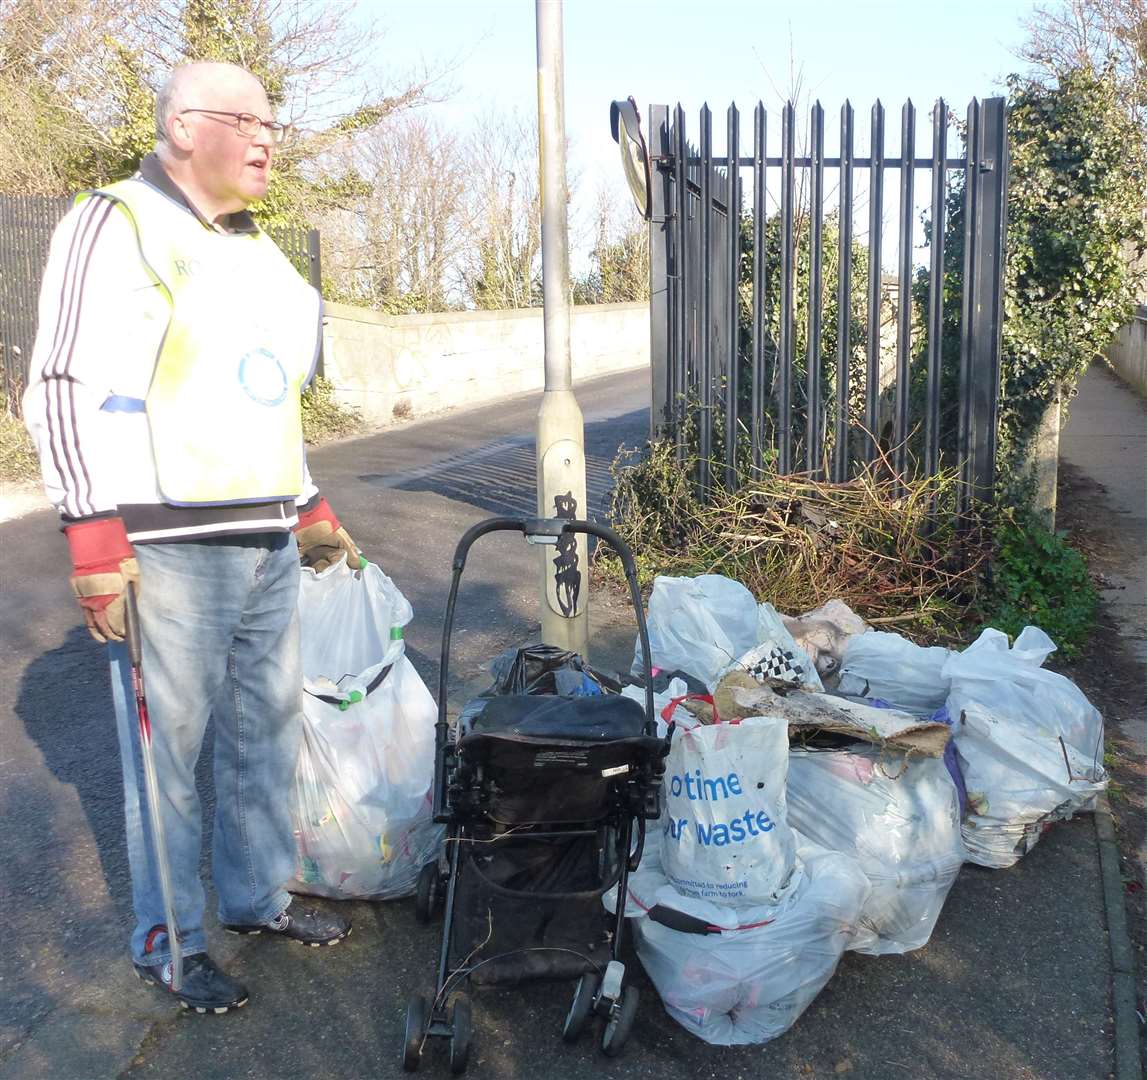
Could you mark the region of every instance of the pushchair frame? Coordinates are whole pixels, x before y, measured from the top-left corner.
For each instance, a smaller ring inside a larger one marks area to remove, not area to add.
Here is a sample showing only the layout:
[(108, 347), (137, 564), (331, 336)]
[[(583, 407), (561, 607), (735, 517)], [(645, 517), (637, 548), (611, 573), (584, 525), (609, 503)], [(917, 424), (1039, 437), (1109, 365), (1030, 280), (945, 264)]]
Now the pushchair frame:
[[(608, 785), (611, 810), (608, 818), (595, 819), (584, 829), (555, 827), (565, 822), (537, 822), (521, 837), (530, 841), (597, 835), (607, 837), (599, 852), (612, 840), (617, 854), (616, 876), (591, 893), (598, 898), (616, 884), (618, 897), (604, 970), (588, 957), (562, 1031), (563, 1041), (574, 1042), (595, 1014), (606, 1019), (602, 1048), (609, 1056), (619, 1053), (632, 1027), (637, 1009), (637, 989), (624, 984), (624, 965), (620, 959), (629, 873), (638, 866), (644, 845), (646, 821), (659, 819), (661, 781), (669, 740), (657, 738), (648, 632), (632, 552), (613, 529), (584, 520), (492, 518), (470, 527), (458, 543), (452, 565), (452, 579), (444, 617), (435, 744), (434, 821), (447, 825), (445, 875), (439, 862), (422, 867), (415, 899), (418, 920), (429, 923), (441, 898), (445, 912), (434, 998), (412, 995), (407, 1008), (403, 1065), (408, 1072), (418, 1068), (425, 1043), (432, 1038), (448, 1038), (451, 1072), (462, 1073), (468, 1063), (471, 1028), (469, 999), (457, 991), (467, 983), (473, 968), (450, 969), (459, 873), (468, 857), (465, 850), (476, 826), (489, 823), (475, 787), (473, 773), (451, 737), (446, 711), (451, 639), (458, 593), (469, 550), (480, 537), (497, 532), (518, 532), (531, 544), (556, 545), (563, 534), (587, 534), (607, 543), (621, 560), (638, 629), (644, 680), (644, 720), (641, 737), (597, 744), (602, 747), (640, 743), (641, 761)], [(587, 897), (589, 893), (538, 892), (534, 895), (546, 901)], [(634, 821), (639, 825), (634, 846)], [(481, 876), (475, 864), (470, 871)]]

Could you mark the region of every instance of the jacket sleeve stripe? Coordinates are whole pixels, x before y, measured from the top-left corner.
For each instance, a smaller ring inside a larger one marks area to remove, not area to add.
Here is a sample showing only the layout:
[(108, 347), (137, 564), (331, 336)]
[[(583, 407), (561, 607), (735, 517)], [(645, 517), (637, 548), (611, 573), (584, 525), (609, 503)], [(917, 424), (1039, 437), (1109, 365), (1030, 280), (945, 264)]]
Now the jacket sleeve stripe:
[[(61, 456), (66, 465), (70, 482), (64, 502), (64, 511), (78, 517), (96, 512), (92, 497), (92, 483), (81, 450), (73, 380), (69, 374), (77, 339), (87, 274), (97, 238), (114, 205), (105, 199), (92, 199), (83, 213), (73, 236), (61, 289), (60, 304), (61, 317), (57, 324), (53, 347), (45, 364), (49, 395), (48, 422), (54, 462), (62, 479)], [(54, 388), (54, 411), (51, 400)]]
[(83, 209), (72, 233), (64, 272), (61, 276), (59, 301), (56, 308), (57, 318), (53, 335), (53, 342), (41, 369), (44, 382), (46, 429), (54, 468), (66, 493), (61, 508), (63, 512), (75, 516), (81, 516), (75, 508), (75, 500), (69, 497), (75, 489), (75, 475), (71, 477), (71, 486), (67, 484), (63, 460), (65, 453), (62, 434), (57, 418), (59, 407), (53, 404), (53, 383), (48, 380), (60, 344), (62, 332), (69, 319), (64, 305), (69, 283), (74, 275), (74, 261), (80, 237), (92, 216), (95, 203), (89, 202)]
[(60, 294), (56, 310), (58, 314), (51, 348), (46, 357), (43, 370), (45, 376), (59, 375), (58, 364), (65, 339), (73, 328), (72, 309), (76, 292), (77, 267), (85, 249), (90, 228), (106, 200), (93, 198), (84, 205), (71, 237), (65, 269), (60, 281)]

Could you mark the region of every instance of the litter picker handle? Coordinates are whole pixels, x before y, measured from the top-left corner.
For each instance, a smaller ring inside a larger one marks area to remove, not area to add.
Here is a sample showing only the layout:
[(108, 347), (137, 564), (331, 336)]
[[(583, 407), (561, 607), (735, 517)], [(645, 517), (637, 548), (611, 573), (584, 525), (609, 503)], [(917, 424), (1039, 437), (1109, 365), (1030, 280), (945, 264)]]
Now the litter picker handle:
[(131, 666), (137, 670), (141, 669), (142, 663), (138, 609), (134, 583), (130, 581), (126, 583), (124, 596), (125, 606), (125, 635)]
[(125, 635), (129, 656), (139, 726), (140, 746), (156, 867), (164, 907), (165, 929), (170, 949), (172, 970), (171, 987), (176, 992), (182, 989), (183, 955), (175, 914), (174, 895), (162, 818), (162, 808), (152, 745), (151, 724), (144, 691), (142, 671), (142, 654), (135, 582), (128, 581), (124, 592), (125, 610)]

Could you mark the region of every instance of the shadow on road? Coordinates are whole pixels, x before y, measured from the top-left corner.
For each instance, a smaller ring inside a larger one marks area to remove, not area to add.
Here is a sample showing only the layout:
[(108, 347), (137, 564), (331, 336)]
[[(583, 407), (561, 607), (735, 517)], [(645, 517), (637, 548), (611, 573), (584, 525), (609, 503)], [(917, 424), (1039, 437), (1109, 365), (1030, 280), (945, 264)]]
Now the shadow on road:
[[(532, 517), (536, 512), (536, 450), (533, 440), (514, 439), (447, 458), (393, 485), (399, 491), (432, 492), (499, 516)], [(642, 409), (619, 417), (585, 425), (587, 505), (576, 515), (598, 521), (607, 521), (612, 483), (610, 467), (620, 445), (633, 446), (648, 437), (648, 410)], [(366, 482), (386, 482), (386, 476), (374, 474), (359, 477)]]

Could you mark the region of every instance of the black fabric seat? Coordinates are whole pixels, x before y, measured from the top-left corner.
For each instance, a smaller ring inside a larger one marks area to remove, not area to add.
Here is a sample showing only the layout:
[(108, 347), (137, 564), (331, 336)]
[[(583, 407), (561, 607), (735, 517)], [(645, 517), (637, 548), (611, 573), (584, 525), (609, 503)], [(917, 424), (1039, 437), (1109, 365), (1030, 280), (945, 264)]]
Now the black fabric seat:
[(549, 742), (598, 743), (638, 737), (644, 734), (645, 713), (636, 700), (616, 695), (566, 697), (543, 695), (508, 695), (487, 698), (478, 708), (478, 702), (472, 702), (463, 715), (460, 733), (463, 739), (473, 735), (494, 735), (516, 737), (522, 739), (543, 739)]

